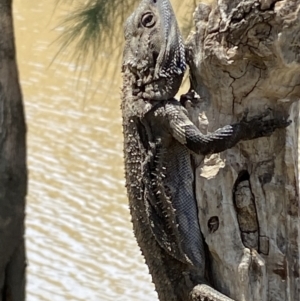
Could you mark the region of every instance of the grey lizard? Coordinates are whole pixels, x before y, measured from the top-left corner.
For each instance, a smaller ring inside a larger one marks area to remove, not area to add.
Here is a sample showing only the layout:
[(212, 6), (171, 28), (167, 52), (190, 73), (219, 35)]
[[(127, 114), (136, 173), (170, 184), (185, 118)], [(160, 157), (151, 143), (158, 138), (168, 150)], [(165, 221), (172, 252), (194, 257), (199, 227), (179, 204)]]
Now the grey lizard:
[(199, 300), (220, 301), (232, 300), (211, 287), (206, 278), (204, 243), (198, 221), (197, 208), (193, 187), (194, 177), (190, 154), (193, 153), (205, 155), (222, 151), (232, 147), (240, 141), (271, 135), (276, 128), (284, 128), (289, 124), (286, 120), (276, 119), (265, 120), (266, 112), (249, 120), (246, 115), (240, 122), (225, 126), (207, 135), (202, 134), (189, 118), (186, 109), (174, 97), (180, 87), (186, 67), (185, 51), (183, 42), (172, 7), (169, 0), (142, 0), (137, 8), (125, 23), (125, 43), (122, 70), (123, 74), (122, 105), (125, 167), (126, 185), (135, 236), (147, 263), (160, 300), (167, 301)]

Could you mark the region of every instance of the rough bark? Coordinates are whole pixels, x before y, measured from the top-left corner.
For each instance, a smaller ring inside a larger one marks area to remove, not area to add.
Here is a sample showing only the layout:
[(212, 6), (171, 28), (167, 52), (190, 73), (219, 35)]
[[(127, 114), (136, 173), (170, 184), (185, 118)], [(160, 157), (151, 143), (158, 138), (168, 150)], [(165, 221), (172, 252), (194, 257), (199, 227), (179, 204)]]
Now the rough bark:
[(25, 264), (24, 232), (25, 198), (27, 185), (25, 125), (21, 91), (19, 85), (15, 51), (12, 18), (12, 0), (0, 0), (0, 300), (5, 301), (20, 301), (25, 300)]
[(199, 108), (200, 114), (198, 120), (201, 130), (211, 131), (240, 119), (245, 110), (249, 108), (249, 115), (257, 114), (267, 107), (271, 109), (271, 115), (289, 116), (292, 123), (286, 130), (279, 130), (270, 137), (239, 143), (236, 147), (217, 155), (213, 155), (205, 159), (196, 169), (196, 190), (199, 213), (199, 220), (210, 255), (210, 269), (211, 277), (216, 288), (236, 300), (247, 301), (255, 300), (260, 301), (298, 300), (300, 293), (299, 264), (300, 251), (299, 218), (299, 134), (300, 60), (300, 1), (286, 1), (220, 0), (209, 5), (200, 3), (194, 15), (197, 30), (189, 36), (188, 43), (193, 86), (202, 98)]

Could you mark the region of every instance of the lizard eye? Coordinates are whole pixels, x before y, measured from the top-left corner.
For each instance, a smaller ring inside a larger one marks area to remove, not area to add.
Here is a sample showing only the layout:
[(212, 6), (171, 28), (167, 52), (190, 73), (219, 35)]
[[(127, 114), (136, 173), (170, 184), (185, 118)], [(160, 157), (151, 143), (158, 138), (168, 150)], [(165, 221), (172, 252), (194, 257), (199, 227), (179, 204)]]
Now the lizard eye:
[(154, 26), (155, 24), (155, 19), (153, 14), (149, 12), (147, 13), (146, 13), (142, 16), (141, 21), (142, 25), (145, 27), (150, 28)]

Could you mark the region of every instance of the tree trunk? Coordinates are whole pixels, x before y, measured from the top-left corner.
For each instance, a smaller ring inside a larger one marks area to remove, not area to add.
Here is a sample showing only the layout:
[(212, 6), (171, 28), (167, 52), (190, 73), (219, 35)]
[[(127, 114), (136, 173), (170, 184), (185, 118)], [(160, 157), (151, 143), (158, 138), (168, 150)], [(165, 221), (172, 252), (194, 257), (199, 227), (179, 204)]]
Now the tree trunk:
[(25, 272), (26, 260), (25, 262), (24, 232), (25, 198), (27, 186), (26, 153), (26, 146), (25, 135), (26, 131), (21, 93), (18, 78), (18, 73), (16, 63), (12, 17), (12, 0), (0, 0), (0, 301), (20, 301), (25, 300)]
[(195, 13), (196, 32), (191, 34), (188, 40), (193, 88), (201, 95), (199, 122), (200, 128), (210, 131), (239, 120), (247, 108), (250, 115), (255, 115), (267, 108), (271, 109), (270, 116), (288, 116), (292, 123), (284, 130), (278, 130), (270, 137), (240, 143), (235, 147), (220, 154), (207, 157), (196, 169), (196, 192), (199, 211), (199, 222), (210, 253), (210, 275), (215, 288), (236, 300), (243, 301), (267, 301), (298, 300), (300, 293), (299, 264), (300, 251), (299, 218), (299, 139), (298, 135), (299, 121), (300, 75), (300, 1), (244, 0), (219, 0), (217, 4), (200, 4)]

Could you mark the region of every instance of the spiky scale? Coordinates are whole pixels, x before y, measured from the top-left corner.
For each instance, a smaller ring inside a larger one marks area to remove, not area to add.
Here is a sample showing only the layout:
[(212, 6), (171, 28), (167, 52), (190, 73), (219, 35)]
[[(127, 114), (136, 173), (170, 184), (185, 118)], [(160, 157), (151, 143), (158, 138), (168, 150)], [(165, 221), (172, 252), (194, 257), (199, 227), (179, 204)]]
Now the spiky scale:
[[(171, 5), (169, 0), (142, 0), (136, 10), (128, 19), (125, 25), (125, 46), (123, 56), (123, 96), (122, 107), (124, 142), (125, 172), (131, 214), (135, 234), (153, 278), (160, 300), (179, 301), (188, 299), (191, 289), (186, 282), (186, 276), (193, 285), (198, 285), (198, 279), (205, 280), (205, 262), (203, 241), (198, 223), (197, 206), (194, 197), (193, 185), (194, 177), (190, 159), (190, 151), (203, 154), (219, 152), (233, 146), (241, 139), (251, 139), (272, 133), (276, 127), (284, 127), (288, 123), (274, 119), (267, 123), (261, 119), (243, 120), (239, 123), (222, 128), (208, 135), (203, 135), (188, 118), (186, 110), (174, 97), (178, 90), (186, 67), (184, 46)], [(206, 285), (204, 290), (195, 291), (196, 300), (206, 297), (200, 293), (210, 292), (214, 297), (209, 301), (230, 300)], [(143, 16), (151, 16), (145, 20)]]

